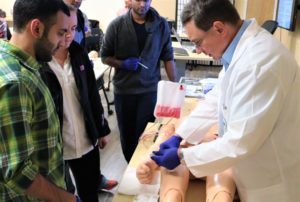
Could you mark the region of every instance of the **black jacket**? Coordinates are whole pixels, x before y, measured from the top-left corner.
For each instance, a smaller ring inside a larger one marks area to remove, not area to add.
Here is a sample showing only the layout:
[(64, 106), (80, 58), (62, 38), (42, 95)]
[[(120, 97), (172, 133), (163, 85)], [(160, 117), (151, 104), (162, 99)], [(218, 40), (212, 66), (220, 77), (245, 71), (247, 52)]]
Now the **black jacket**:
[[(83, 110), (83, 114), (85, 123), (86, 130), (88, 134), (88, 137), (93, 145), (96, 146), (97, 138), (102, 137), (110, 133), (110, 129), (108, 125), (107, 121), (104, 117), (104, 112), (97, 87), (92, 63), (90, 61), (87, 54), (80, 45), (73, 41), (70, 47), (69, 46), (70, 59), (75, 81), (77, 87), (79, 92), (80, 97), (79, 101)], [(47, 63), (45, 63), (43, 68), (41, 68), (41, 75), (47, 86), (48, 86), (53, 98), (60, 121), (62, 127), (63, 121), (63, 96), (61, 87), (59, 82), (56, 76)]]
[(158, 14), (158, 13), (154, 8), (150, 8), (147, 14), (145, 25), (145, 27), (147, 34), (147, 38), (142, 52), (140, 53), (138, 41), (130, 9), (127, 13), (116, 18), (110, 23), (105, 33), (103, 42), (101, 48), (101, 57), (103, 62), (108, 57), (115, 57), (116, 59), (123, 60), (130, 57), (136, 57), (141, 59), (141, 63), (150, 68), (148, 69), (142, 68), (141, 66), (135, 71), (125, 71), (120, 68), (116, 68), (113, 80), (115, 94), (139, 94), (153, 92), (157, 92), (157, 84), (161, 78), (160, 71), (160, 61), (173, 61), (173, 52), (170, 29), (166, 20)]
[(76, 29), (77, 32), (82, 32), (83, 38), (81, 42), (80, 41), (80, 45), (84, 48), (85, 48), (85, 37), (86, 39), (85, 34), (85, 20), (82, 12), (79, 8), (77, 11), (77, 19), (78, 23)]

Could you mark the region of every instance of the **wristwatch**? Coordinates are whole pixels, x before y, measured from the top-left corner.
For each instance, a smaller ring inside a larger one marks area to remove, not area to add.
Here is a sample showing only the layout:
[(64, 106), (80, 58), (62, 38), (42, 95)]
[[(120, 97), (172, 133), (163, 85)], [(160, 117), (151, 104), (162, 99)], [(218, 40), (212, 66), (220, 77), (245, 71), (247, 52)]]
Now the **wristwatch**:
[(181, 148), (179, 148), (178, 153), (179, 159), (181, 164), (186, 165), (184, 160), (184, 156)]

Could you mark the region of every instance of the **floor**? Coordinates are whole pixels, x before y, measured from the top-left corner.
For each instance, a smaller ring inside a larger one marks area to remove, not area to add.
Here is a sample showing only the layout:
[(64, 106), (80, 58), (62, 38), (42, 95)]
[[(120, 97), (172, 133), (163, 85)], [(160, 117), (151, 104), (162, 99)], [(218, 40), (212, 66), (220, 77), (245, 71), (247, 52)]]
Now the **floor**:
[[(115, 111), (112, 115), (108, 115), (107, 110), (107, 104), (105, 100), (104, 101), (104, 96), (101, 90), (100, 93), (102, 100), (103, 107), (105, 108), (106, 114), (111, 130), (112, 130), (109, 144), (102, 150), (100, 152), (100, 157), (101, 171), (106, 177), (110, 179), (114, 179), (120, 181), (124, 172), (126, 168), (127, 164), (123, 156), (121, 149), (119, 135), (116, 118)], [(186, 77), (216, 77), (219, 71), (220, 71), (220, 67), (202, 66), (199, 65), (194, 67), (188, 65), (185, 74)], [(117, 189), (117, 188), (109, 192), (99, 192), (99, 202), (111, 202), (114, 195)], [(112, 94), (112, 88), (106, 93), (111, 101), (113, 99)], [(166, 75), (163, 68), (162, 71), (162, 79), (166, 79)], [(107, 82), (108, 80), (108, 73), (106, 72), (103, 79)], [(114, 110), (114, 106), (110, 107)]]

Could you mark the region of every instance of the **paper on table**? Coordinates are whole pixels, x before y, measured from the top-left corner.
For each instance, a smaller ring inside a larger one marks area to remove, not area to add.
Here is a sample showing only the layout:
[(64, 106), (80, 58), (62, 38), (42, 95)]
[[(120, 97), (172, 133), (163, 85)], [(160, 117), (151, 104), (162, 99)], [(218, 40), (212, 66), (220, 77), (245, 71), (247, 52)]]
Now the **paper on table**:
[(159, 201), (159, 197), (158, 195), (154, 195), (150, 194), (152, 195), (146, 194), (138, 194), (140, 195), (136, 195), (133, 202), (157, 202)]
[(193, 97), (204, 98), (203, 87), (200, 85), (186, 85), (186, 91), (185, 96), (189, 97)]
[(158, 179), (154, 181), (157, 183), (149, 185), (144, 184), (140, 184), (136, 176), (136, 169), (131, 167), (128, 167), (125, 172), (123, 176), (122, 180), (119, 186), (118, 191), (120, 193), (128, 195), (136, 195), (141, 194), (158, 195), (159, 190), (160, 186), (160, 176), (158, 173), (157, 177)]

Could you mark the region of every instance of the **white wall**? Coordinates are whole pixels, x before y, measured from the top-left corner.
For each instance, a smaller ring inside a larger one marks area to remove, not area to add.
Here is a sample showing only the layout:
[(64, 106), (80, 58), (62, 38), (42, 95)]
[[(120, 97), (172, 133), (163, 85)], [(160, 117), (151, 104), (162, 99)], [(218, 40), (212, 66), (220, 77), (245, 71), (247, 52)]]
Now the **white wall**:
[(1, 0), (0, 8), (5, 11), (7, 16), (11, 18), (12, 15), (12, 11), (13, 5), (15, 1), (16, 0)]
[[(101, 28), (105, 30), (110, 21), (116, 17), (116, 13), (120, 8), (124, 7), (124, 0), (84, 0), (81, 5), (80, 9), (87, 14), (88, 18), (93, 19), (99, 20)], [(0, 8), (4, 10), (9, 18), (13, 14), (11, 13), (15, 0), (0, 0), (1, 2)]]
[(94, 19), (99, 20), (100, 24), (100, 27), (105, 31), (108, 25), (116, 16), (116, 14), (119, 9), (124, 7), (124, 0), (87, 0), (83, 1), (81, 6), (80, 9), (87, 14), (88, 18), (90, 19)]
[[(105, 31), (108, 25), (116, 16), (116, 14), (119, 9), (124, 7), (124, 0), (111, 0), (107, 1), (103, 0), (86, 0), (84, 1), (83, 1), (80, 9), (87, 14), (88, 18), (91, 19), (96, 19), (100, 21), (100, 27)], [(151, 5), (158, 10), (161, 15), (170, 19), (175, 19), (176, 0), (152, 0), (152, 4)]]
[[(100, 27), (105, 31), (108, 25), (116, 16), (116, 14), (119, 9), (124, 7), (124, 0), (84, 0), (80, 8), (84, 13), (86, 13), (89, 19), (94, 19), (99, 20), (100, 24)], [(163, 16), (167, 17), (171, 19), (175, 19), (175, 4), (176, 0), (152, 0), (152, 6), (156, 8), (162, 16)], [(0, 0), (1, 4), (0, 8), (6, 11), (7, 15), (10, 16), (12, 15), (11, 12), (15, 0)]]

